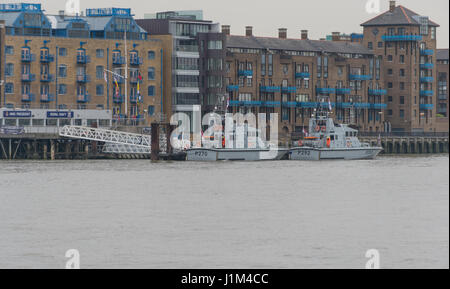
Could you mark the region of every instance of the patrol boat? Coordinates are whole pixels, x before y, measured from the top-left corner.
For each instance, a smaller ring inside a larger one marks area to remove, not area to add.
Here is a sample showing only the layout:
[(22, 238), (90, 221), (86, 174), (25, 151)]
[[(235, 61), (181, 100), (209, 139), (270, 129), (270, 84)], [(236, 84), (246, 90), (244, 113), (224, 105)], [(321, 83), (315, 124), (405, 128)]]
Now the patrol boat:
[[(259, 135), (259, 131), (253, 128), (241, 126), (236, 128), (232, 137), (229, 141), (232, 147), (233, 148), (227, 148), (224, 138), (221, 144), (210, 148), (201, 147), (197, 148), (191, 148), (186, 150), (187, 155), (186, 158), (187, 161), (252, 161), (275, 160), (280, 160), (287, 157), (289, 153), (289, 150), (284, 148), (273, 147), (262, 140)], [(246, 136), (240, 140), (237, 135)]]
[(322, 105), (320, 105), (314, 117), (309, 120), (309, 132), (308, 136), (299, 141), (298, 146), (290, 149), (290, 160), (327, 160), (336, 159), (349, 160), (374, 159), (379, 153), (383, 151), (383, 147), (372, 147), (366, 143), (361, 143), (358, 137), (358, 131), (345, 124), (337, 124), (329, 117), (329, 113), (324, 110)]

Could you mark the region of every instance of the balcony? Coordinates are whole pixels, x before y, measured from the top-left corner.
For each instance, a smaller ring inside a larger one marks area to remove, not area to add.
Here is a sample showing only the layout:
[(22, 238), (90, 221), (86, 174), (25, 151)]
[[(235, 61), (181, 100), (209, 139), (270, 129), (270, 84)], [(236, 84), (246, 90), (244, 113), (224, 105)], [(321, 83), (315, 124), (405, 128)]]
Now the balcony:
[(318, 103), (316, 102), (298, 102), (297, 105), (297, 107), (306, 108), (317, 108)]
[(22, 74), (21, 76), (21, 80), (24, 82), (31, 82), (35, 81), (35, 74), (28, 73), (26, 74)]
[(234, 100), (230, 101), (230, 106), (233, 107), (237, 107), (242, 105), (242, 102), (240, 101), (232, 101)]
[(54, 55), (47, 54), (45, 55), (40, 55), (40, 62), (43, 63), (50, 63), (54, 61)]
[(21, 61), (27, 63), (33, 62), (35, 59), (35, 55), (33, 54), (22, 54), (21, 57)]
[(369, 89), (369, 95), (372, 96), (380, 96), (385, 95), (387, 94), (387, 90), (381, 89)]
[(362, 75), (352, 74), (349, 76), (350, 80), (360, 81), (371, 80), (372, 78), (372, 76), (370, 75)]
[(297, 92), (297, 88), (295, 87), (282, 87), (281, 89), (283, 93), (295, 93)]
[(421, 41), (423, 37), (419, 35), (384, 35), (383, 37), (382, 35), (382, 40), (387, 42), (392, 41)]
[(432, 69), (434, 68), (434, 64), (432, 63), (422, 63), (424, 64), (420, 64), (420, 69)]
[(237, 85), (228, 85), (227, 87), (227, 91), (231, 92), (234, 91), (239, 91), (239, 86)]
[(434, 95), (434, 91), (432, 90), (421, 90), (420, 92), (420, 96), (432, 96)]
[(30, 93), (24, 93), (26, 94), (22, 94), (22, 102), (30, 102), (34, 101), (35, 95)]
[(346, 95), (351, 94), (351, 89), (349, 88), (336, 88), (335, 90), (336, 94), (341, 94)]
[(77, 64), (85, 64), (90, 63), (90, 57), (86, 55), (77, 55), (76, 58)]
[(261, 86), (260, 88), (261, 92), (279, 92), (281, 91), (281, 87), (279, 86)]
[(135, 66), (137, 66), (142, 65), (143, 61), (142, 57), (130, 57), (130, 65)]
[(40, 79), (41, 82), (52, 82), (54, 78), (55, 77), (51, 74), (41, 74)]
[(243, 105), (245, 106), (252, 107), (258, 107), (262, 106), (262, 102), (260, 101), (243, 101)]
[(369, 109), (371, 108), (371, 104), (369, 103), (355, 103), (353, 104), (355, 108), (360, 109)]
[(354, 106), (354, 104), (353, 103), (345, 102), (340, 102), (336, 104), (336, 107), (340, 109), (353, 108)]
[(310, 78), (310, 73), (306, 72), (299, 72), (294, 75), (296, 76), (294, 77), (303, 79)]
[(187, 52), (198, 53), (199, 51), (199, 50), (198, 46), (190, 45), (179, 45), (176, 47), (176, 51), (183, 52)]
[(370, 109), (377, 109), (375, 110), (387, 109), (387, 104), (379, 103), (371, 103), (370, 105)]
[(297, 107), (297, 102), (283, 102), (282, 105), (284, 107), (293, 108)]
[(113, 102), (117, 104), (123, 103), (125, 99), (124, 95), (120, 95), (122, 94), (118, 95), (114, 95), (113, 98)]
[(280, 107), (281, 103), (277, 101), (265, 101), (267, 102), (263, 102), (263, 106), (268, 107)]
[(430, 56), (434, 55), (434, 50), (430, 49), (425, 49), (420, 51), (420, 55), (425, 56)]
[(41, 94), (40, 101), (46, 103), (54, 101), (55, 99), (54, 95), (50, 94), (46, 93), (48, 94)]
[(85, 93), (77, 95), (77, 103), (86, 103), (90, 101), (90, 97), (89, 94)]
[(331, 94), (336, 92), (336, 89), (334, 88), (316, 88), (316, 93), (319, 94)]
[(434, 104), (420, 104), (420, 109), (423, 110), (433, 110), (434, 108)]
[(86, 74), (80, 74), (79, 76), (78, 74), (76, 79), (78, 83), (86, 83), (90, 82), (90, 76)]
[(432, 83), (434, 82), (434, 78), (432, 77), (421, 77), (420, 80), (421, 83)]
[(249, 77), (253, 76), (253, 71), (251, 70), (239, 70), (238, 73), (239, 76)]
[(125, 57), (119, 56), (113, 56), (112, 60), (112, 64), (115, 65), (123, 65), (127, 62), (126, 61)]

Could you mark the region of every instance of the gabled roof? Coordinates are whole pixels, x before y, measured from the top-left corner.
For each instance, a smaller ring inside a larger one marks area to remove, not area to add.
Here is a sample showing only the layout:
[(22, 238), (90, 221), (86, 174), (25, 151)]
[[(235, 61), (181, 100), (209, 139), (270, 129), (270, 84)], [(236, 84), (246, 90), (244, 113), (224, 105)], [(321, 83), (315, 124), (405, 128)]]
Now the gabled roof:
[[(417, 20), (417, 16), (421, 16), (416, 13), (401, 5), (395, 7), (394, 11), (388, 11), (360, 25), (363, 26), (372, 26), (395, 25), (421, 25)], [(428, 25), (438, 27), (438, 24), (430, 20)]]
[(449, 49), (437, 49), (436, 56), (437, 60), (449, 60)]
[(8, 27), (12, 27), (17, 18), (23, 13), (21, 12), (9, 12), (7, 13), (0, 13), (0, 18), (1, 20), (5, 20), (5, 26)]
[(289, 39), (285, 39), (265, 37), (227, 36), (227, 47), (232, 48), (261, 49), (281, 50), (292, 51), (317, 52), (339, 53), (362, 54), (372, 55), (374, 53), (360, 44), (356, 43), (312, 40)]

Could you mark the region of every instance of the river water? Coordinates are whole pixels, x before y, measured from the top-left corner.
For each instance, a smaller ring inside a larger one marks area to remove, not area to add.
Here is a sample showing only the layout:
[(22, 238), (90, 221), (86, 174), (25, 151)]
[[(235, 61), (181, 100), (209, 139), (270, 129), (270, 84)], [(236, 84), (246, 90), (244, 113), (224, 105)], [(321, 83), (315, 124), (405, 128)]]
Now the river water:
[(367, 261), (365, 254), (368, 249), (378, 249), (382, 268), (449, 268), (449, 156), (443, 155), (428, 157), (381, 157), (373, 161), (297, 162), (293, 161), (245, 163), (241, 162), (206, 163), (168, 162), (152, 163), (146, 160), (112, 161), (0, 162), (0, 268), (64, 268), (67, 261), (65, 254), (70, 248), (80, 251), (81, 268), (364, 268)]

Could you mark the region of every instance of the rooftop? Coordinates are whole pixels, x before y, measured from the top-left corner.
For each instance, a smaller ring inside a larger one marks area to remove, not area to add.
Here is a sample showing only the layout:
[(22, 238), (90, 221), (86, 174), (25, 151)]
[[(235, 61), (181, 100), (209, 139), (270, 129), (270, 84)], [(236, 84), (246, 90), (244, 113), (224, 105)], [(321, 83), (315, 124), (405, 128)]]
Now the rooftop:
[[(360, 25), (363, 26), (373, 26), (394, 25), (421, 25), (419, 21), (420, 15), (416, 13), (401, 5), (395, 7), (392, 11), (390, 10)], [(437, 27), (440, 25), (430, 20), (429, 21), (428, 25)]]

